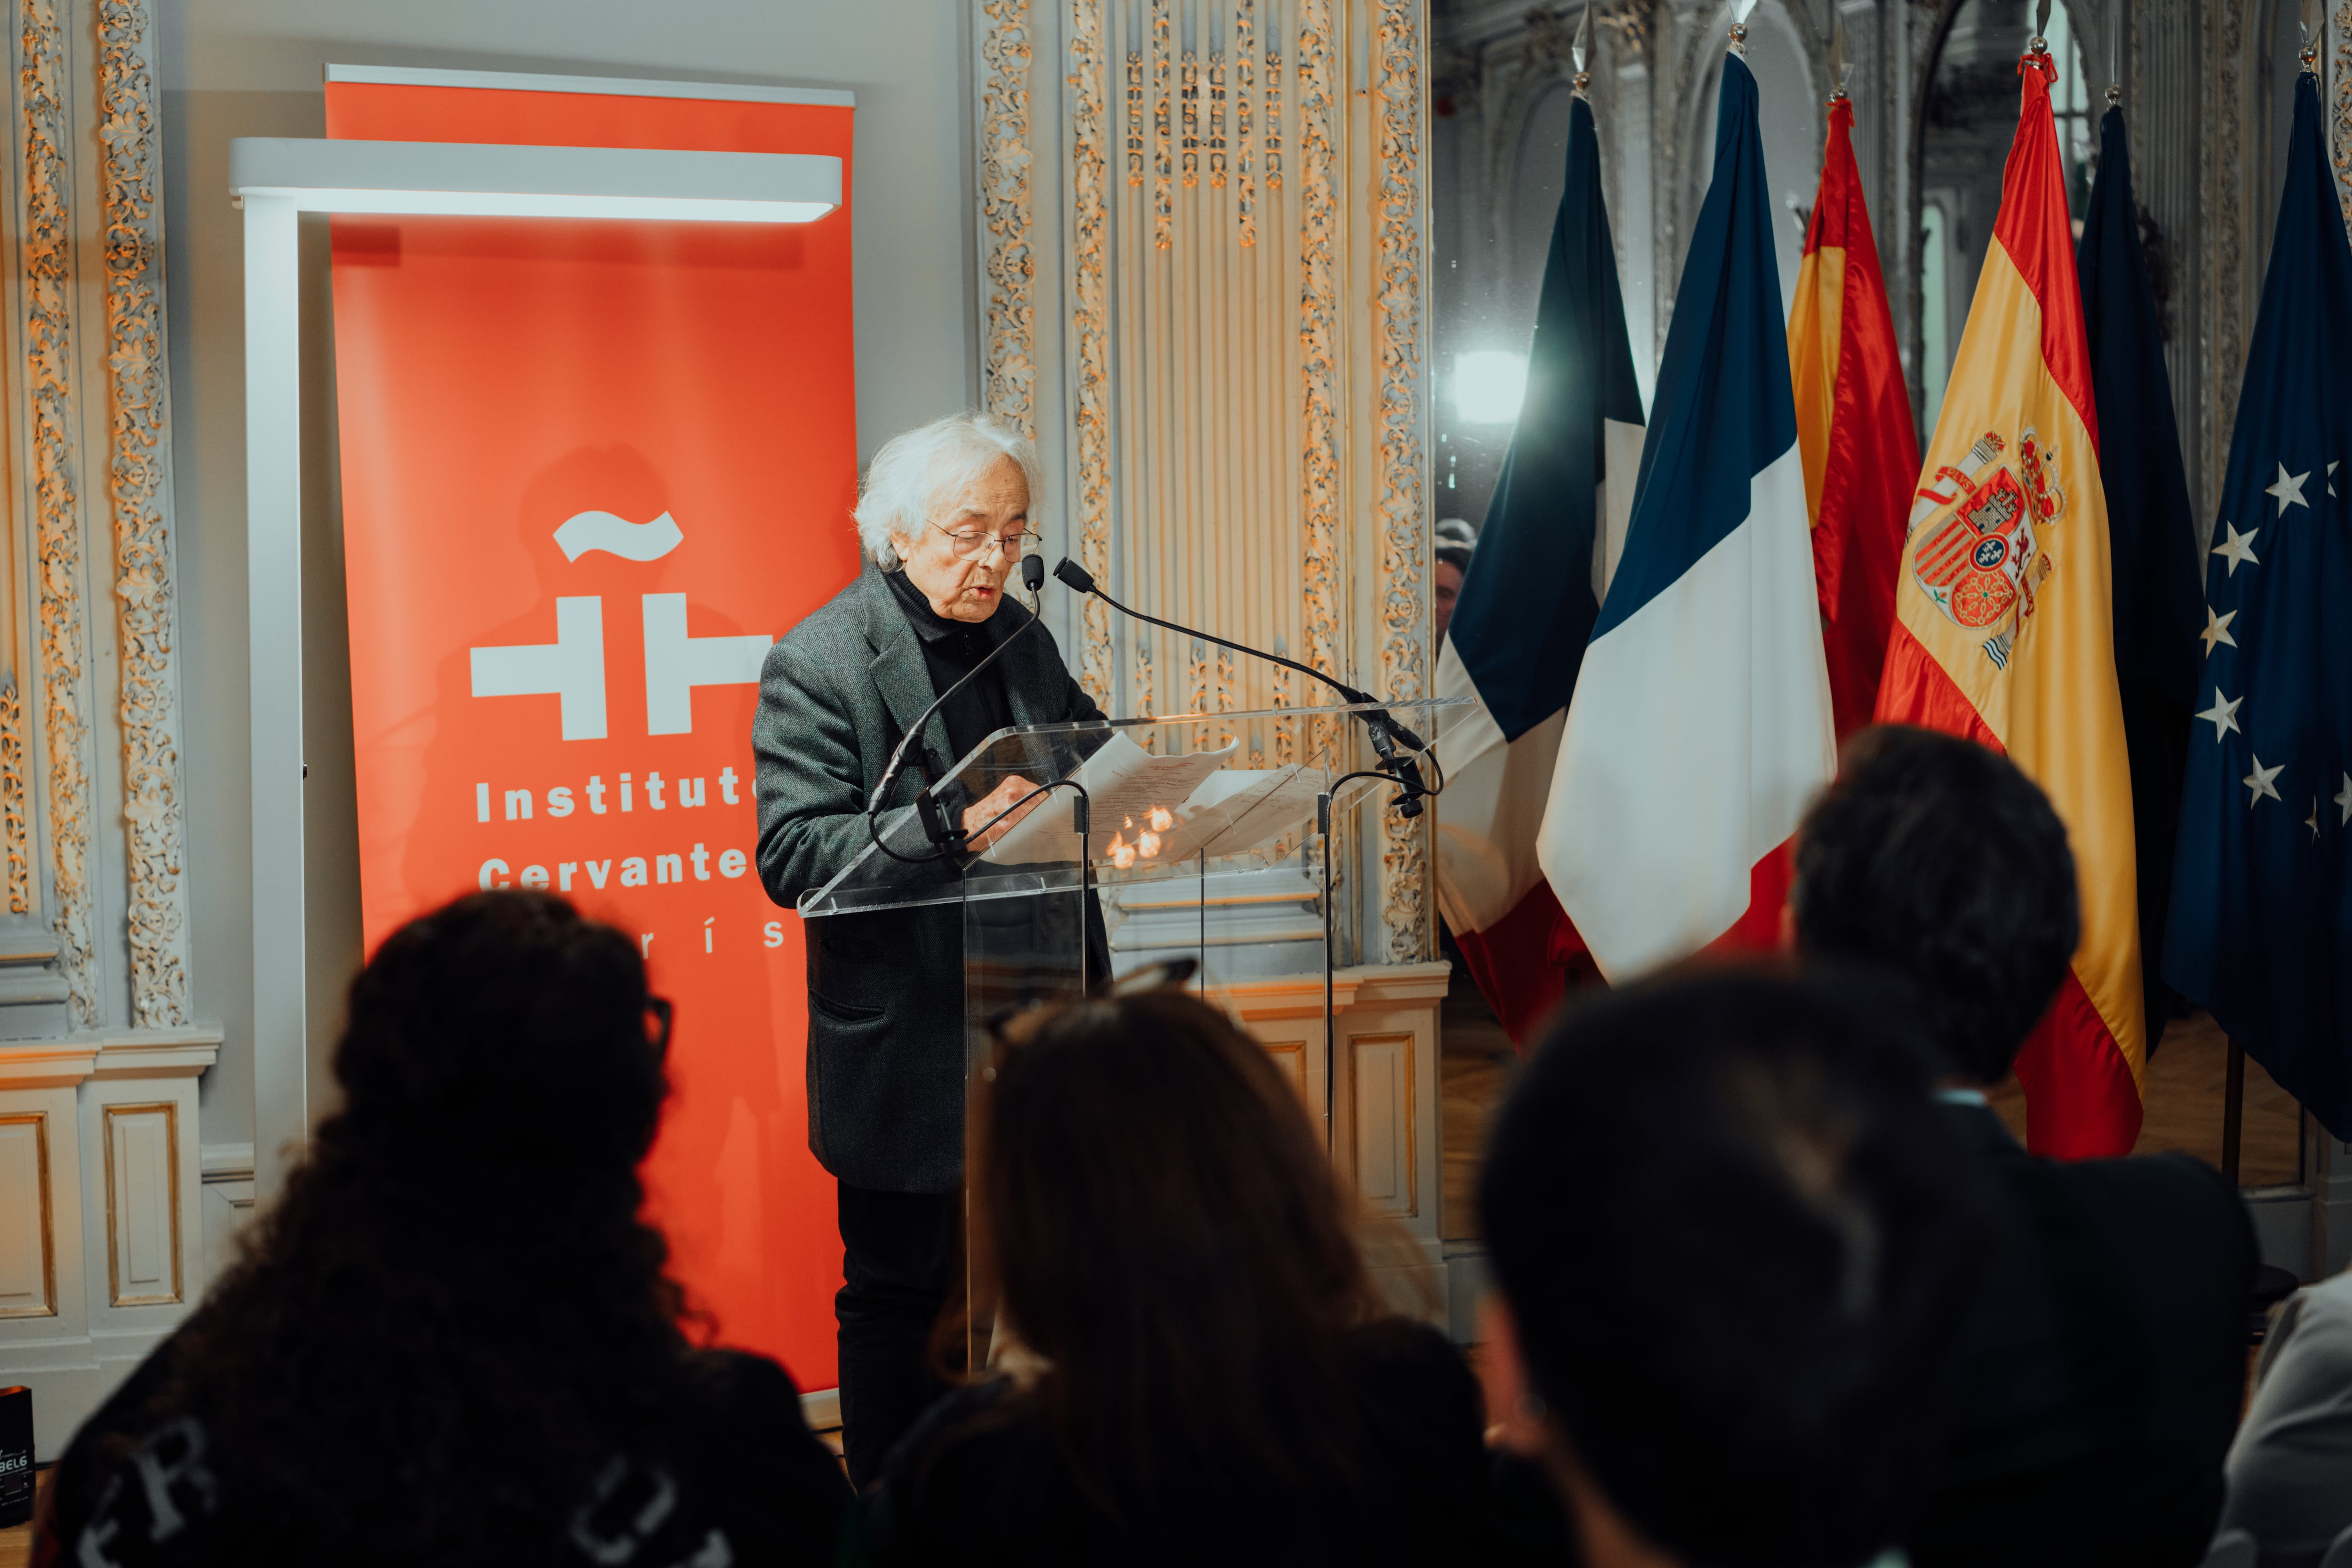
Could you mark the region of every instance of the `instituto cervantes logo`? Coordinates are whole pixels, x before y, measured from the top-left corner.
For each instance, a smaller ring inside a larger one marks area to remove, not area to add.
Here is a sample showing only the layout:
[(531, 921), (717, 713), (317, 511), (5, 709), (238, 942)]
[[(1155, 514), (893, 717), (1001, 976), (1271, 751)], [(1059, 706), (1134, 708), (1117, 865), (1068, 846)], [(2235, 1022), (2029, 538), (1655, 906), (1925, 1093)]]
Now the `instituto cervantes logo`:
[(2036, 610), (2036, 591), (2053, 571), (2041, 531), (2055, 525), (2064, 509), (2065, 495), (2049, 455), (2030, 426), (2017, 437), (2014, 465), (2002, 460), (2010, 446), (1998, 432), (1987, 431), (1971, 446), (1962, 466), (1942, 465), (1928, 486), (1917, 492), (1908, 528), (1917, 539), (1912, 571), (1930, 601), (1955, 624), (1970, 630), (1988, 630), (1980, 649), (1998, 669), (2006, 668), (2017, 637)]

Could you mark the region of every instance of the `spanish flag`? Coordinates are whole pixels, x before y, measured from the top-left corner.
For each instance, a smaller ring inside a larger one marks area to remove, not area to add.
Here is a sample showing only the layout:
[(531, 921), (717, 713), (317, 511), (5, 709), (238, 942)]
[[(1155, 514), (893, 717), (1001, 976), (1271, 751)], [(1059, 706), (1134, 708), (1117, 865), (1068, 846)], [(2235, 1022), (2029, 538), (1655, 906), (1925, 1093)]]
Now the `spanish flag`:
[(1832, 100), (1823, 170), (1808, 226), (1789, 329), (1789, 349), (1811, 523), (1812, 552), (1836, 735), (1840, 741), (1872, 720), (1895, 613), (1895, 585), (1904, 542), (1903, 521), (1920, 463), (1914, 421), (1865, 200), (1851, 143), (1853, 104), (1842, 92)]
[(2068, 831), (2082, 891), (2083, 941), (2051, 1013), (2028, 1040), (2016, 1065), (2029, 1104), (2029, 1146), (2063, 1158), (2125, 1154), (2141, 1126), (2145, 1047), (2131, 789), (2113, 644), (2110, 560), (2089, 356), (2049, 85), (2056, 74), (2046, 53), (2021, 60), (2022, 113), (2005, 170), (2000, 209), (1910, 514), (1876, 717), (1969, 736), (2007, 753), (2046, 791)]

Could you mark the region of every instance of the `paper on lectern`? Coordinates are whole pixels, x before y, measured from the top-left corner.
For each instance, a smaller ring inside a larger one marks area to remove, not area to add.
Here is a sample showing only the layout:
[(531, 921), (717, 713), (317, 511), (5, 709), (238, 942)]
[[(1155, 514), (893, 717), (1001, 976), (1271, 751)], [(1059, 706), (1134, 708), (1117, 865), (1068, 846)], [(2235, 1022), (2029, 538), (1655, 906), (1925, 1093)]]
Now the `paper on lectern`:
[[(1123, 734), (1115, 733), (1070, 775), (1088, 792), (1092, 842), (1098, 860), (1115, 836), (1124, 833), (1128, 843), (1147, 830), (1155, 809), (1170, 817), (1238, 748), (1238, 741), (1215, 750), (1162, 757), (1148, 752)], [(982, 857), (996, 864), (1034, 864), (1076, 860), (1080, 847), (1071, 827), (1066, 792), (1045, 797)]]
[[(1197, 857), (1238, 854), (1276, 840), (1313, 821), (1316, 797), (1325, 786), (1325, 774), (1293, 763), (1269, 771), (1222, 767), (1239, 744), (1169, 757), (1154, 756), (1124, 735), (1115, 735), (1072, 775), (1088, 790), (1091, 807), (1092, 858), (1126, 868), (1139, 862), (1171, 864)], [(1066, 812), (1043, 802), (982, 856), (995, 864), (1035, 864), (1074, 861), (1079, 849)]]

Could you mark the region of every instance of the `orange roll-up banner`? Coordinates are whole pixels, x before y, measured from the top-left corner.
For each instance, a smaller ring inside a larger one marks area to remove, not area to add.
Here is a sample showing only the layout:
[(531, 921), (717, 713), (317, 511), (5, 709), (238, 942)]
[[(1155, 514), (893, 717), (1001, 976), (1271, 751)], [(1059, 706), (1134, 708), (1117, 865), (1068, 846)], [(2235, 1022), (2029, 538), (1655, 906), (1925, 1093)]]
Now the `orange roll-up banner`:
[(403, 920), (478, 886), (548, 887), (641, 942), (656, 991), (676, 1003), (672, 1100), (646, 1171), (650, 1216), (668, 1232), (675, 1272), (725, 1341), (780, 1357), (805, 1390), (836, 1384), (831, 1297), (840, 1279), (832, 1184), (806, 1149), (803, 947), (793, 917), (768, 904), (757, 878), (749, 737), (762, 651), (856, 574), (849, 107), (589, 91), (335, 82), (327, 87), (327, 131), (335, 138), (830, 154), (843, 160), (844, 208), (809, 226), (344, 216), (332, 220), (334, 323), (364, 928), (370, 951)]

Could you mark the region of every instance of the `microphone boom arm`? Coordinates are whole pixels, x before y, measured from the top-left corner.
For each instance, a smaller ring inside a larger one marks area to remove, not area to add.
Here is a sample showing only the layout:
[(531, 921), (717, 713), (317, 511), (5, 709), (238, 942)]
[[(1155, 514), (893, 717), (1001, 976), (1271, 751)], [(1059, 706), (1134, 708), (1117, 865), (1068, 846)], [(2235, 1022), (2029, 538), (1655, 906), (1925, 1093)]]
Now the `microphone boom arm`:
[(1097, 598), (1131, 618), (1292, 669), (1325, 684), (1352, 704), (1368, 705), (1371, 710), (1359, 715), (1365, 722), (1374, 751), (1402, 792), (1397, 804), (1407, 817), (1420, 815), (1422, 796), (1431, 793), (1422, 780), (1415, 758), (1399, 752), (1425, 755), (1430, 748), (1418, 735), (1394, 720), (1375, 698), (1304, 663), (1157, 617), (1123, 605), (1102, 590), (1091, 574), (1066, 556), (1055, 567), (1053, 574), (1067, 587)]

